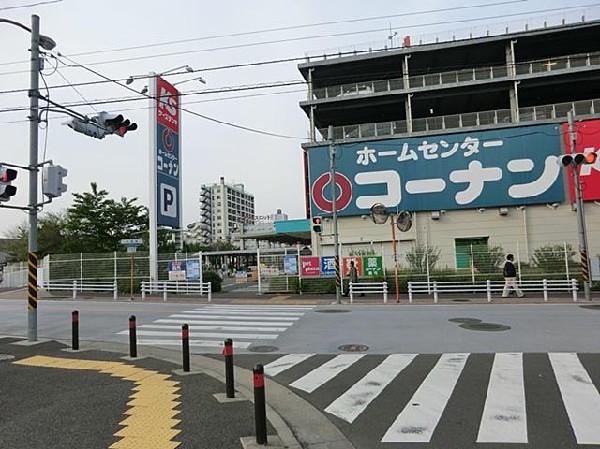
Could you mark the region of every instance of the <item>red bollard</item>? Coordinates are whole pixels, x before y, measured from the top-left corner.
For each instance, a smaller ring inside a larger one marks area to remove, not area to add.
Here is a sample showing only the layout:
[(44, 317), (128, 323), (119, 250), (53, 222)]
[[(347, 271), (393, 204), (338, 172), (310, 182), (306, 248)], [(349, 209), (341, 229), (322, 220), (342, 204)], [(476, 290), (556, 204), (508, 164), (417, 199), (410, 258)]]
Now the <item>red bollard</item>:
[(130, 358), (137, 358), (137, 349), (136, 326), (136, 317), (132, 314), (129, 319), (129, 331), (130, 353)]
[(266, 413), (265, 393), (264, 372), (264, 368), (262, 364), (256, 364), (253, 370), (254, 398), (255, 412), (256, 443), (258, 444), (267, 445)]
[(79, 350), (79, 312), (76, 310), (72, 312), (72, 350)]
[(190, 365), (189, 342), (189, 328), (188, 324), (182, 324), (182, 339), (183, 361), (183, 372), (190, 372)]
[(233, 356), (233, 344), (232, 339), (229, 338), (224, 341), (224, 345), (223, 354), (225, 357), (225, 367), (226, 389), (226, 398), (235, 398), (234, 385), (234, 379)]

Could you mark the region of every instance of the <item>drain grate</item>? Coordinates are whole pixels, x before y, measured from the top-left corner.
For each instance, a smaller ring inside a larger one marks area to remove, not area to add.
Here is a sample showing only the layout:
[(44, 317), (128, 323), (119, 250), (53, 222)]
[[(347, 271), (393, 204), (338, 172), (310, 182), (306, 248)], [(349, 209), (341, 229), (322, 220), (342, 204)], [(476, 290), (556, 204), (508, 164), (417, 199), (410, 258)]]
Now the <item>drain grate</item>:
[(280, 349), (278, 347), (269, 345), (259, 345), (255, 346), (251, 346), (248, 350), (251, 352), (265, 353), (274, 352), (278, 351)]
[(362, 344), (345, 344), (347, 345), (342, 345), (338, 347), (339, 350), (347, 352), (361, 352), (366, 351), (370, 348), (366, 345)]
[(350, 312), (350, 310), (344, 309), (318, 309), (314, 311), (320, 313), (345, 313)]
[(478, 322), (475, 323), (471, 322), (469, 323), (464, 323), (459, 325), (459, 327), (470, 330), (485, 331), (503, 331), (510, 330), (512, 327), (496, 323)]
[(452, 299), (453, 302), (471, 302), (471, 300), (469, 299)]

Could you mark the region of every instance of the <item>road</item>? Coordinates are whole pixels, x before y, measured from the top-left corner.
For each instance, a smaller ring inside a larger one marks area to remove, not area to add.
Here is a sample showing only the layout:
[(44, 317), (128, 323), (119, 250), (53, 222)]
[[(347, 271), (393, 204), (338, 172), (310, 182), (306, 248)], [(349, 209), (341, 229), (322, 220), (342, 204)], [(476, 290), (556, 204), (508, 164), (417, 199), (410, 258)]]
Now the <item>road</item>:
[[(321, 411), (358, 449), (469, 448), (485, 447), (490, 449), (600, 447), (600, 309), (597, 305), (578, 304), (394, 305), (263, 305), (211, 303), (150, 303), (114, 301), (41, 301), (38, 316), (40, 338), (69, 340), (72, 309), (81, 312), (81, 339), (126, 343), (128, 316), (136, 315), (141, 354), (145, 345), (180, 350), (179, 329), (184, 322), (190, 325), (191, 351), (219, 358), (223, 338), (234, 338), (235, 364), (248, 370), (258, 363), (264, 364), (269, 381), (285, 386)], [(24, 336), (27, 330), (24, 300), (0, 300), (0, 334)]]

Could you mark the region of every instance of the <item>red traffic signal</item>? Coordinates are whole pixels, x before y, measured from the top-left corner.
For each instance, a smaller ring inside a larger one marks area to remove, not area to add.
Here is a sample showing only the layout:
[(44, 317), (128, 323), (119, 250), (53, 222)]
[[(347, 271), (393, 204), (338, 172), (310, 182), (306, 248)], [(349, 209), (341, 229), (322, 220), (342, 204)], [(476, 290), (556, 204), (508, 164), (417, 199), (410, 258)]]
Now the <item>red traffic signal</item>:
[(16, 194), (17, 190), (16, 186), (11, 185), (11, 181), (15, 180), (17, 176), (17, 171), (13, 169), (4, 167), (0, 164), (0, 202), (8, 201)]
[(322, 224), (323, 222), (322, 217), (318, 216), (314, 216), (313, 218), (312, 216), (312, 228), (313, 232), (318, 233), (320, 234), (322, 231)]
[(597, 152), (589, 152), (587, 153), (574, 153), (563, 155), (560, 160), (563, 166), (574, 165), (582, 165), (582, 164), (586, 165), (595, 163), (597, 158)]

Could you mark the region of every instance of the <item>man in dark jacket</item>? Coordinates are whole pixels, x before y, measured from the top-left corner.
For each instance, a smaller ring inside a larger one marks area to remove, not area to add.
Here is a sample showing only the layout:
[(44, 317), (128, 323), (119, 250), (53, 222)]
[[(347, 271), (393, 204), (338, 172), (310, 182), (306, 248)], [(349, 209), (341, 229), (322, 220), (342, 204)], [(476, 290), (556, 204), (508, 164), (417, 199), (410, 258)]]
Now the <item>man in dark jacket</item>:
[(505, 281), (502, 297), (508, 297), (509, 292), (511, 288), (514, 289), (518, 297), (523, 297), (524, 293), (519, 289), (517, 282), (517, 277), (516, 270), (514, 264), (514, 258), (513, 254), (507, 254), (506, 259), (505, 266), (504, 264), (503, 274)]

